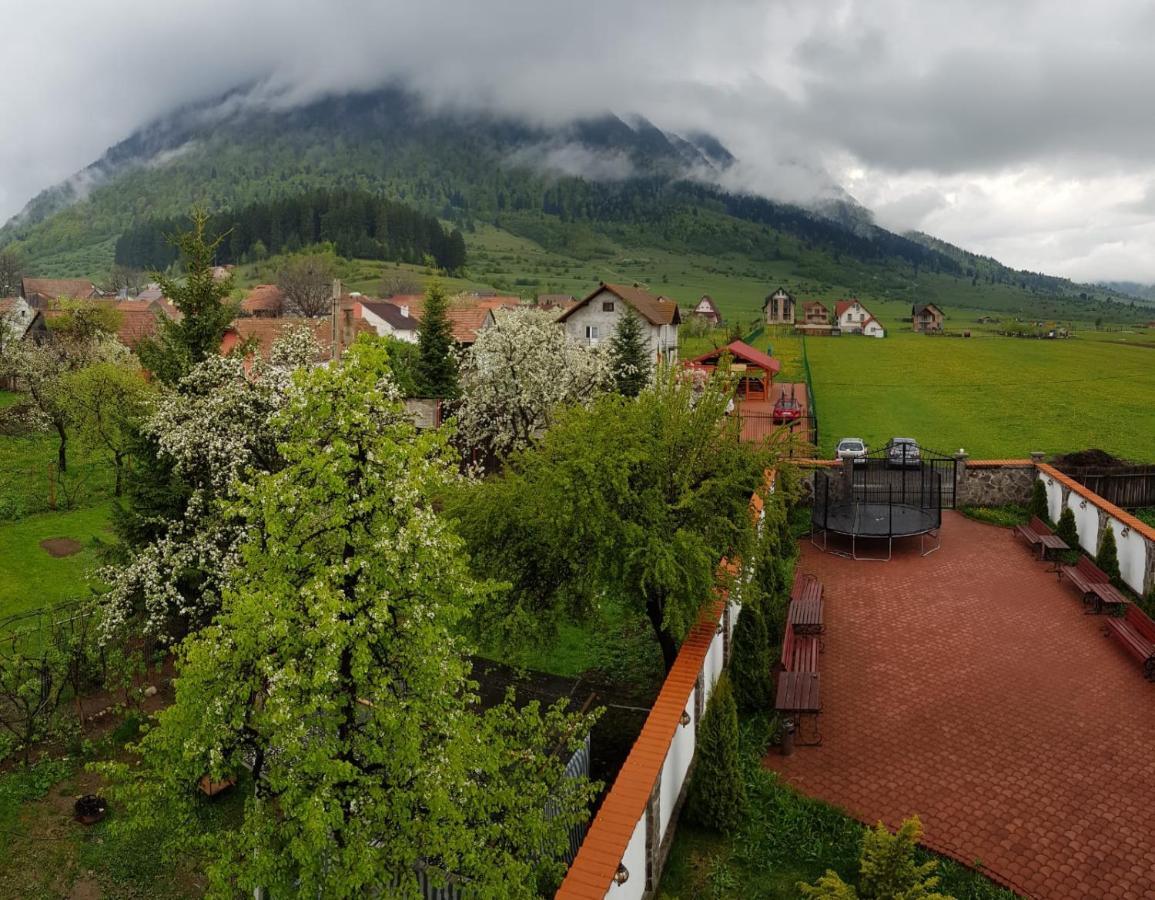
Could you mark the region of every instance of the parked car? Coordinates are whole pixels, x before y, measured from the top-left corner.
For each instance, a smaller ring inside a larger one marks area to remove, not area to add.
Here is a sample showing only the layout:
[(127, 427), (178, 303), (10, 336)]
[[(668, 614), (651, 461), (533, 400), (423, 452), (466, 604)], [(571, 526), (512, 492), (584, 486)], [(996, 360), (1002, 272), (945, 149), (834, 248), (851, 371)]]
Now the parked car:
[(792, 396), (782, 395), (776, 402), (772, 411), (772, 420), (774, 424), (792, 423), (802, 418), (802, 411), (800, 403)]
[(835, 453), (835, 459), (852, 459), (857, 462), (865, 459), (868, 453), (868, 449), (864, 441), (859, 438), (844, 438), (839, 441)]
[(907, 466), (919, 466), (921, 462), (920, 450), (916, 440), (912, 438), (894, 437), (887, 444), (888, 456), (888, 465), (900, 467)]

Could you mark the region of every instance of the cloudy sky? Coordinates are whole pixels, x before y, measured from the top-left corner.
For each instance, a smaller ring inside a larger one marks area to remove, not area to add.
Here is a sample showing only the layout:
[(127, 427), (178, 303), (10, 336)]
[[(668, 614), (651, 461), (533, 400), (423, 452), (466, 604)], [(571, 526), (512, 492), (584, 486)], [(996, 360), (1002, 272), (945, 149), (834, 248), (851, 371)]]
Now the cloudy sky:
[(718, 135), (742, 160), (741, 178), (749, 188), (781, 199), (806, 200), (827, 173), (892, 229), (918, 228), (1011, 265), (1082, 279), (1155, 279), (1155, 5), (1117, 0), (962, 2), (711, 0), (404, 0), (57, 0), (34, 4), (0, 0), (7, 35), (0, 112), (9, 129), (0, 147), (0, 219), (15, 213), (33, 194), (91, 162), (108, 146), (172, 107), (255, 81), (277, 103), (292, 103), (403, 78), (436, 104), (480, 105), (544, 122), (603, 112), (642, 113), (665, 128), (704, 128)]

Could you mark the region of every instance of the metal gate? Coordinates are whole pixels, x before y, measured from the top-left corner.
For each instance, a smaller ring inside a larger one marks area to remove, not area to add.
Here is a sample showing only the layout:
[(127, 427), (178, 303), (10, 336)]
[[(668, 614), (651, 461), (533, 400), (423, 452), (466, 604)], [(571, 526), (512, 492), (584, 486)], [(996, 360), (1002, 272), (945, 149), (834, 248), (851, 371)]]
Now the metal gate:
[(941, 508), (955, 508), (956, 459), (952, 456), (924, 448), (902, 444), (895, 446), (893, 453), (889, 446), (873, 452), (854, 463), (853, 491), (856, 497), (868, 495), (893, 497), (893, 502), (921, 506), (929, 495), (941, 493)]

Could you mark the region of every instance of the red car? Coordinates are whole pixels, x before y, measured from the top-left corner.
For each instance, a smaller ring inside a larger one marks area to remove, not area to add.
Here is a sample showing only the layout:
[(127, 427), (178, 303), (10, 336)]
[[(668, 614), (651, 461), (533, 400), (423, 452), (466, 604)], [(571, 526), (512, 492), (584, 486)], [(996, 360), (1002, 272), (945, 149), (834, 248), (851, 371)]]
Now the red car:
[(774, 424), (779, 424), (790, 423), (801, 419), (802, 415), (802, 410), (798, 401), (792, 396), (787, 396), (783, 395), (777, 400), (772, 411), (772, 420)]

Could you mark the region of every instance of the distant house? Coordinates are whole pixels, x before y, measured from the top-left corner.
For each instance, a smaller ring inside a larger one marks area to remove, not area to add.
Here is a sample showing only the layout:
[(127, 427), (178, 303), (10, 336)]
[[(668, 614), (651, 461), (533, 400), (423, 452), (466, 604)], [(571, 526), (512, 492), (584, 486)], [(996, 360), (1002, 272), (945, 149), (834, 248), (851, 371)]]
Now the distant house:
[(912, 306), (912, 326), (914, 331), (918, 333), (933, 333), (942, 331), (945, 318), (943, 311), (934, 303), (918, 304)]
[(47, 332), (42, 312), (31, 305), (24, 298), (16, 297), (0, 298), (0, 348), (8, 341), (37, 340)]
[(231, 264), (227, 265), (219, 265), (212, 268), (211, 273), (213, 280), (217, 282), (222, 282), (228, 279), (232, 274), (235, 266)]
[(315, 363), (321, 364), (340, 357), (360, 333), (372, 333), (372, 328), (357, 317), (356, 303), (347, 296), (342, 297), (336, 318), (329, 316), (315, 318), (293, 317), (260, 318), (248, 317), (235, 319), (226, 330), (221, 342), (220, 353), (225, 355), (247, 344), (256, 352), (267, 359), (275, 342), (289, 330), (302, 327), (310, 329), (321, 348), (315, 359)]
[(622, 316), (631, 310), (641, 317), (652, 357), (657, 361), (675, 362), (678, 350), (678, 330), (681, 320), (678, 304), (671, 299), (655, 295), (636, 285), (628, 286), (602, 282), (589, 295), (561, 314), (558, 318), (570, 336), (580, 342), (592, 346), (609, 339), (613, 334)]
[(795, 323), (796, 331), (815, 334), (828, 334), (832, 329), (829, 310), (824, 304), (817, 300), (813, 300), (802, 303), (802, 318)]
[(552, 310), (563, 311), (568, 309), (577, 303), (577, 298), (567, 294), (539, 294), (536, 298), (536, 305), (538, 309), (547, 311)]
[(793, 297), (781, 287), (772, 294), (766, 297), (762, 306), (765, 322), (769, 324), (795, 324), (795, 302)]
[(990, 324), (998, 322), (995, 317), (988, 315), (982, 315), (977, 318), (976, 321), (979, 324)]
[(241, 311), (247, 315), (260, 318), (278, 318), (282, 316), (286, 306), (286, 297), (283, 291), (275, 284), (262, 284), (254, 287), (250, 290), (241, 304)]
[(53, 301), (64, 299), (89, 299), (100, 296), (93, 282), (81, 279), (57, 279), (23, 278), (21, 284), (21, 295), (33, 308), (42, 309)]
[(167, 300), (122, 299), (116, 302), (115, 308), (119, 318), (117, 337), (122, 344), (134, 350), (141, 341), (155, 336), (160, 329), (160, 323), (166, 319), (179, 321), (181, 313)]
[(359, 303), (361, 310), (361, 317), (366, 324), (374, 329), (379, 336), (388, 337), (415, 344), (418, 339), (418, 321), (415, 315), (411, 315), (409, 306), (397, 304), (384, 300), (361, 299)]
[(712, 298), (708, 295), (703, 295), (691, 311), (691, 315), (704, 319), (715, 327), (721, 325), (723, 321), (721, 315)]
[(880, 338), (885, 336), (885, 329), (857, 299), (851, 299), (837, 302), (835, 308), (836, 325), (843, 334), (863, 334), (867, 336)]

